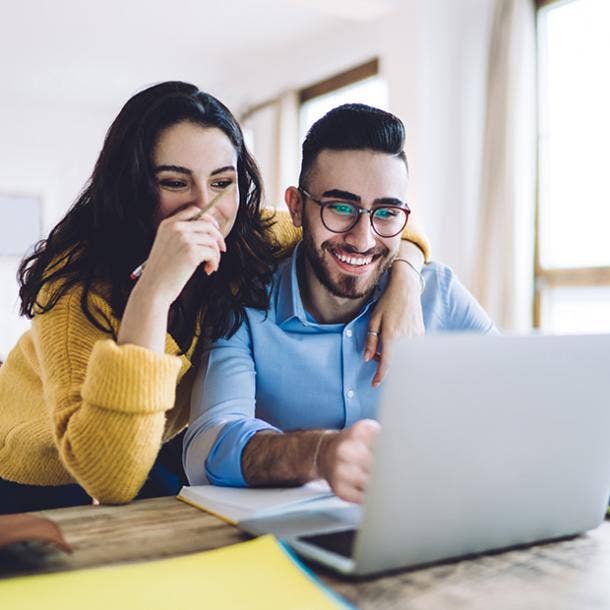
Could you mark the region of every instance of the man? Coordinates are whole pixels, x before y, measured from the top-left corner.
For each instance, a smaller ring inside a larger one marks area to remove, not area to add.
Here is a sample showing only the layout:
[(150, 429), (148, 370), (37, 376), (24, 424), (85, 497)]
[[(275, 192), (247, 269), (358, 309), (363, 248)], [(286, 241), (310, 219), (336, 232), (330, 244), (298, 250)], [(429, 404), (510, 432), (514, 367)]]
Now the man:
[[(247, 309), (245, 321), (233, 337), (216, 342), (205, 360), (193, 390), (190, 425), (185, 440), (184, 465), (191, 484), (210, 483), (235, 486), (293, 485), (320, 478), (326, 479), (335, 493), (347, 501), (361, 502), (368, 478), (374, 442), (380, 428), (375, 420), (379, 389), (371, 384), (376, 362), (362, 359), (371, 309), (385, 285), (389, 266), (406, 262), (396, 258), (401, 232), (408, 219), (407, 193), (408, 171), (404, 150), (404, 126), (399, 119), (388, 113), (363, 105), (345, 105), (333, 110), (311, 127), (303, 146), (303, 158), (298, 187), (287, 188), (285, 199), (295, 225), (303, 228), (303, 238), (292, 256), (276, 270), (268, 312)], [(480, 306), (446, 266), (432, 263), (425, 266), (422, 306), (426, 332), (458, 331), (493, 332), (495, 327)]]

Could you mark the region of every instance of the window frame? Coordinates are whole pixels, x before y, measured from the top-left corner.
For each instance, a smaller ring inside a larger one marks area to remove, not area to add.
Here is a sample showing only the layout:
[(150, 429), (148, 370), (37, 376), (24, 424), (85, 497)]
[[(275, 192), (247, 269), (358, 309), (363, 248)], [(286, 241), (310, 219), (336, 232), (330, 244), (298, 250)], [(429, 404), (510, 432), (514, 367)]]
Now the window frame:
[[(533, 310), (533, 328), (540, 328), (542, 323), (542, 293), (547, 288), (592, 287), (610, 287), (610, 266), (561, 268), (546, 268), (542, 266), (540, 256), (540, 206), (541, 202), (540, 183), (540, 145), (539, 140), (540, 134), (537, 129), (537, 154), (535, 228), (534, 261), (534, 287)], [(566, 0), (535, 0), (537, 18), (540, 10), (554, 4), (564, 3)]]
[(327, 94), (371, 77), (379, 75), (379, 58), (374, 58), (359, 65), (303, 88), (299, 92), (299, 107), (314, 98)]

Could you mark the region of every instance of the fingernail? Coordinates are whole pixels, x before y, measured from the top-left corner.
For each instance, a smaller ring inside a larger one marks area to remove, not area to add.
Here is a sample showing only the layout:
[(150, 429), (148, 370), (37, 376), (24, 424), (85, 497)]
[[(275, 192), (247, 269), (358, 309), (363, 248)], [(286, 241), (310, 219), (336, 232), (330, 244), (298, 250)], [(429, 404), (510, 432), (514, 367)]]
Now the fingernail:
[(370, 360), (370, 353), (367, 349), (364, 354), (364, 361), (367, 362)]

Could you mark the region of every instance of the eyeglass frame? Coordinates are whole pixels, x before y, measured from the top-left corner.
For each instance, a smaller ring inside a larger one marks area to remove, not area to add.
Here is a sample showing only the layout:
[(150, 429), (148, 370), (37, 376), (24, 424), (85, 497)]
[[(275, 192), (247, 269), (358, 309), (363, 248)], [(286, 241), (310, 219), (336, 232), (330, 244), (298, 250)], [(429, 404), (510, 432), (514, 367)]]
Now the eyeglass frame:
[[(356, 226), (360, 220), (362, 214), (369, 214), (370, 225), (374, 232), (381, 238), (391, 238), (400, 234), (407, 225), (411, 210), (406, 202), (401, 202), (401, 205), (381, 205), (375, 206), (369, 209), (360, 206), (350, 201), (335, 199), (325, 202), (312, 196), (307, 190), (299, 186), (297, 189), (300, 193), (320, 206), (320, 218), (325, 228), (331, 232), (338, 234), (349, 232)], [(353, 223), (346, 229), (339, 231), (329, 228), (324, 220), (323, 212), (326, 206), (339, 201), (351, 205), (359, 212)], [(404, 211), (405, 222), (397, 232), (390, 235), (382, 235), (376, 228), (373, 221), (373, 215), (376, 210), (382, 208), (396, 208)]]

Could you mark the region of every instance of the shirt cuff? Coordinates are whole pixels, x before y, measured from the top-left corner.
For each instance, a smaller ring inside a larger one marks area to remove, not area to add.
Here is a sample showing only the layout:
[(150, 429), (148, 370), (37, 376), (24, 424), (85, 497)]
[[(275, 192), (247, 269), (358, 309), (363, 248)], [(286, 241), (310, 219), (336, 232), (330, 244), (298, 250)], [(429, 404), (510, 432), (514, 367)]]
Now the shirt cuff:
[(253, 435), (262, 430), (270, 430), (282, 433), (280, 430), (259, 419), (247, 419), (229, 423), (222, 428), (205, 462), (205, 470), (208, 481), (212, 484), (220, 486), (241, 487), (249, 487), (244, 477), (241, 466), (241, 457), (245, 447)]

